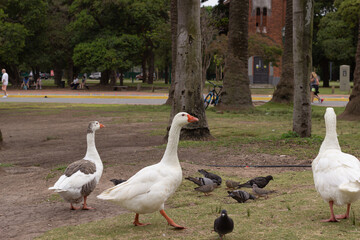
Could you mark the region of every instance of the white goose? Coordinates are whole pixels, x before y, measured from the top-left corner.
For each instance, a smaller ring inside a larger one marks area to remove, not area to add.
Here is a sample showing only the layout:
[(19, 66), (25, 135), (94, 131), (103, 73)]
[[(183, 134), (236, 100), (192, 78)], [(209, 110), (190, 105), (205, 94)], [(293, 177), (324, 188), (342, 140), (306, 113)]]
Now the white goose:
[(64, 173), (53, 186), (48, 189), (56, 191), (65, 201), (69, 202), (71, 206), (71, 210), (80, 209), (73, 206), (74, 203), (80, 203), (84, 197), (83, 210), (94, 209), (87, 206), (86, 200), (88, 195), (94, 190), (101, 177), (103, 169), (103, 165), (95, 145), (95, 131), (105, 126), (96, 121), (92, 121), (94, 122), (90, 122), (87, 131), (87, 151), (85, 157), (81, 160), (74, 162), (67, 167)]
[(181, 183), (182, 179), (182, 172), (177, 153), (180, 133), (182, 127), (188, 123), (196, 122), (198, 119), (184, 112), (179, 112), (174, 118), (169, 132), (168, 143), (164, 155), (159, 163), (143, 168), (125, 182), (108, 189), (97, 196), (99, 199), (112, 201), (129, 210), (136, 213), (134, 224), (136, 226), (143, 226), (149, 224), (139, 223), (139, 214), (151, 213), (156, 211), (160, 211), (161, 215), (165, 218), (170, 225), (176, 228), (182, 229), (185, 228), (177, 224), (167, 216), (164, 210), (164, 203), (176, 190)]
[[(313, 176), (316, 189), (324, 200), (324, 201), (329, 203), (331, 214), (330, 219), (322, 220), (324, 222), (337, 222), (337, 219), (345, 219), (349, 217), (350, 205), (358, 199), (360, 198), (360, 162), (356, 157), (342, 152), (338, 140), (336, 130), (336, 115), (333, 108), (327, 108), (324, 116), (326, 128), (326, 136), (321, 146), (317, 157), (313, 160), (312, 165)], [(333, 204), (338, 205), (342, 205), (347, 204), (347, 210), (345, 215), (334, 215), (333, 208)]]

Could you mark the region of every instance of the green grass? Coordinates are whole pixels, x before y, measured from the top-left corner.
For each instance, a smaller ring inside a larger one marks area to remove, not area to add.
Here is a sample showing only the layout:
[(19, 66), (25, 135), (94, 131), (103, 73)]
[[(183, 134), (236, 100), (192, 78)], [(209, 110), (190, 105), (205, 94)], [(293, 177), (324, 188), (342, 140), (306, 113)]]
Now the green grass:
[[(218, 239), (216, 234), (211, 232), (214, 219), (218, 216), (221, 209), (225, 208), (234, 220), (236, 225), (234, 232), (225, 237), (229, 240), (234, 239), (358, 239), (360, 228), (359, 223), (360, 209), (359, 203), (354, 204), (352, 209), (351, 218), (335, 224), (327, 223), (320, 223), (320, 219), (329, 218), (328, 204), (324, 203), (314, 189), (311, 170), (296, 172), (287, 172), (275, 175), (275, 179), (269, 187), (278, 191), (266, 201), (262, 199), (243, 204), (236, 203), (230, 198), (226, 197), (226, 192), (224, 188), (216, 189), (211, 197), (205, 197), (192, 189), (196, 186), (190, 182), (184, 181), (177, 191), (167, 202), (166, 212), (180, 225), (184, 225), (189, 228), (181, 232), (172, 230), (159, 213), (141, 215), (140, 221), (151, 222), (152, 225), (144, 227), (132, 227), (133, 213), (119, 215), (117, 217), (80, 225), (57, 228), (43, 235), (38, 239)], [(312, 136), (308, 138), (299, 138), (292, 131), (292, 106), (286, 106), (278, 104), (268, 103), (248, 112), (225, 112), (221, 114), (216, 113), (216, 109), (212, 108), (206, 111), (209, 128), (215, 140), (211, 141), (181, 141), (179, 148), (197, 148), (202, 151), (218, 154), (218, 150), (236, 153), (240, 151), (247, 153), (264, 153), (276, 155), (288, 155), (304, 160), (311, 160), (316, 156), (325, 133), (324, 118), (325, 107), (317, 106), (312, 106)], [(164, 136), (169, 116), (170, 108), (166, 106), (89, 105), (73, 104), (44, 104), (0, 103), (0, 109), (4, 114), (13, 115), (20, 113), (35, 115), (40, 111), (49, 114), (61, 116), (65, 111), (77, 117), (79, 113), (89, 115), (110, 117), (111, 124), (115, 125), (125, 123), (135, 124), (139, 122), (150, 123), (148, 128), (141, 130), (146, 134)], [(359, 157), (360, 122), (337, 121), (337, 130), (342, 150)], [(66, 166), (57, 166), (50, 171), (47, 180), (63, 172)], [(220, 170), (215, 172), (227, 179), (242, 181), (247, 180), (240, 176), (228, 175)], [(345, 213), (345, 207), (335, 207), (336, 214)], [(335, 108), (335, 113), (340, 114), (345, 110), (341, 108)], [(164, 148), (165, 144), (158, 147)]]
[[(358, 239), (360, 226), (353, 218), (360, 214), (359, 203), (355, 203), (352, 208), (351, 219), (342, 221), (338, 223), (321, 223), (320, 220), (329, 217), (329, 209), (327, 204), (323, 202), (314, 189), (311, 170), (300, 172), (286, 172), (274, 176), (274, 181), (269, 184), (269, 188), (276, 189), (277, 193), (273, 194), (267, 199), (259, 199), (241, 204), (228, 197), (224, 186), (215, 190), (210, 196), (206, 197), (193, 190), (194, 184), (185, 180), (176, 192), (167, 202), (170, 207), (166, 207), (166, 212), (176, 223), (186, 226), (187, 230), (175, 231), (170, 228), (163, 217), (158, 213), (140, 215), (140, 221), (152, 223), (144, 227), (133, 227), (132, 222), (134, 217), (133, 213), (123, 214), (115, 217), (80, 225), (57, 228), (48, 232), (37, 239), (174, 239), (218, 239), (217, 234), (212, 231), (214, 219), (219, 216), (220, 209), (226, 209), (229, 215), (235, 222), (234, 232), (226, 236), (227, 240), (244, 239), (348, 239)], [(346, 212), (346, 207), (335, 207), (336, 215)], [(220, 172), (225, 180), (229, 177), (225, 174)], [(246, 180), (239, 177), (238, 180)]]
[(0, 167), (14, 167), (14, 165), (10, 163), (0, 163)]

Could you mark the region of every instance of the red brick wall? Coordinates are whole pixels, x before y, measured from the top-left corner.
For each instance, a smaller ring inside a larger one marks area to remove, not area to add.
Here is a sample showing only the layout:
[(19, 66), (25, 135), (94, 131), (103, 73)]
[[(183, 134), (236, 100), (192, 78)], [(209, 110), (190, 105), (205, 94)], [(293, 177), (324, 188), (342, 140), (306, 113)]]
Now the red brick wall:
[[(285, 25), (286, 2), (286, 0), (271, 0), (271, 14), (268, 10), (267, 16), (267, 20), (266, 29), (267, 33), (257, 33), (260, 34), (265, 34), (275, 41), (277, 44), (282, 45), (282, 29)], [(252, 0), (249, 0), (249, 33), (256, 33), (256, 10), (252, 16)], [(274, 67), (274, 77), (280, 77), (281, 71), (281, 63), (279, 60), (279, 67)], [(260, 31), (262, 31), (262, 26), (260, 26)]]

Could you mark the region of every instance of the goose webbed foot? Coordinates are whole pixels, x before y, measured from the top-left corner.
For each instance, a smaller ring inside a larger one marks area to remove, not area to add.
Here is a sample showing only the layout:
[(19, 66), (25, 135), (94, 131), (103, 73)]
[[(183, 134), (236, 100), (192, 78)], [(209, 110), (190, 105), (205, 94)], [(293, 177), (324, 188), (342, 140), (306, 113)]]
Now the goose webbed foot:
[(150, 225), (150, 223), (140, 223), (139, 220), (139, 215), (140, 214), (136, 213), (135, 219), (133, 223), (135, 226), (143, 226)]
[(182, 229), (186, 229), (186, 228), (177, 224), (169, 217), (167, 215), (164, 210), (161, 210), (160, 213), (163, 217), (167, 220), (168, 224), (176, 228), (177, 229), (181, 230)]

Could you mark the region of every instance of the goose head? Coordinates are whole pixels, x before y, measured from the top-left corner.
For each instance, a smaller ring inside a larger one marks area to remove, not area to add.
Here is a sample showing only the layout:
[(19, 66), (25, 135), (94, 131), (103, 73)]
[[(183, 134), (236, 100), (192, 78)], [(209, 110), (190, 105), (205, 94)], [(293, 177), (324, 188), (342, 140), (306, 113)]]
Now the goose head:
[(199, 121), (199, 119), (185, 112), (180, 112), (176, 114), (173, 119), (173, 124), (176, 124), (182, 127), (183, 126), (189, 123), (191, 123)]
[(336, 131), (336, 116), (335, 112), (333, 108), (328, 107), (326, 110), (324, 117), (325, 121), (326, 129), (327, 132), (332, 131)]
[(93, 133), (97, 130), (101, 128), (105, 127), (105, 126), (97, 121), (91, 121), (88, 126), (87, 133)]

